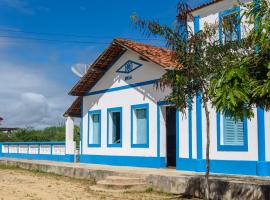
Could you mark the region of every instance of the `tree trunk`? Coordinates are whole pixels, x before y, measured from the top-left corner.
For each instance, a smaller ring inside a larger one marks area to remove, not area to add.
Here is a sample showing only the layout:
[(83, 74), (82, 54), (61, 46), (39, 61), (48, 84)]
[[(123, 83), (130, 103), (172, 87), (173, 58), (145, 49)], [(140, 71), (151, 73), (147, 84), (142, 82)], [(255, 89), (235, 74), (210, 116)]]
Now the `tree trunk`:
[(206, 163), (205, 180), (205, 199), (209, 200), (210, 198), (210, 188), (209, 181), (210, 163), (209, 153), (210, 149), (210, 121), (209, 112), (208, 108), (207, 101), (203, 100), (203, 105), (205, 110), (206, 122), (206, 132), (207, 136), (206, 153)]

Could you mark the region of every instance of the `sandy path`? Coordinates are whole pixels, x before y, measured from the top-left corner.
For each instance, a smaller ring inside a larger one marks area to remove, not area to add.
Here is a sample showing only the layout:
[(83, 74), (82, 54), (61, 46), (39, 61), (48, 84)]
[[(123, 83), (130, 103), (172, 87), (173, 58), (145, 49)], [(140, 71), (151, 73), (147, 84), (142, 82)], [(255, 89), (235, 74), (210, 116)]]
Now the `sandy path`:
[(67, 200), (72, 199), (76, 200), (83, 199), (89, 199), (93, 200), (98, 199), (123, 199), (127, 200), (132, 199), (136, 200), (143, 199), (174, 199), (174, 197), (166, 194), (152, 192), (146, 193), (106, 193), (94, 192), (88, 189), (92, 182), (85, 180), (79, 180), (66, 177), (43, 173), (37, 172), (32, 172), (24, 170), (16, 169), (0, 169), (0, 199), (3, 200), (20, 200), (24, 199), (31, 200), (59, 200), (63, 199)]

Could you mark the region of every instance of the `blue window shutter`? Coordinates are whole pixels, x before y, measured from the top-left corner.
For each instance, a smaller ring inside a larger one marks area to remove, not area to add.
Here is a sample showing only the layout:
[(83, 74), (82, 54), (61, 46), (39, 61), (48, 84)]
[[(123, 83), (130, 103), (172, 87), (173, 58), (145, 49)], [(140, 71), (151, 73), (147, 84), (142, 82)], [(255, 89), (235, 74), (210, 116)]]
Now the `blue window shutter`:
[(100, 115), (98, 114), (93, 114), (92, 117), (92, 126), (93, 130), (92, 128), (93, 132), (93, 144), (98, 144), (99, 142), (99, 135), (100, 119)]
[(136, 109), (137, 126), (137, 144), (146, 144), (147, 142), (147, 124), (146, 109)]
[(240, 121), (235, 122), (232, 118), (228, 117), (223, 117), (223, 131), (224, 129), (223, 135), (223, 139), (224, 145), (244, 145), (244, 122), (239, 120)]

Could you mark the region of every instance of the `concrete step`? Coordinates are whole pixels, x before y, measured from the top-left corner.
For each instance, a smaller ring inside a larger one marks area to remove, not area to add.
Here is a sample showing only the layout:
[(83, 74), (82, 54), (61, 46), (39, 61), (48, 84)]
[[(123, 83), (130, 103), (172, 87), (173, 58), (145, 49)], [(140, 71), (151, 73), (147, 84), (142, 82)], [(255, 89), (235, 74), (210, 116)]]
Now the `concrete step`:
[(108, 184), (109, 183), (113, 184), (115, 183), (117, 184), (121, 183), (126, 184), (136, 184), (141, 183), (145, 184), (146, 183), (145, 180), (144, 180), (140, 178), (127, 177), (117, 176), (107, 176), (105, 180), (106, 180)]
[(138, 189), (139, 188), (122, 189), (106, 189), (102, 187), (101, 187), (98, 185), (92, 185), (94, 186), (90, 186), (90, 189), (97, 192), (101, 192), (116, 193), (134, 192), (145, 192), (146, 188), (142, 188)]
[(125, 177), (115, 176), (109, 176), (104, 180), (102, 180), (98, 181), (96, 185), (90, 186), (90, 190), (91, 189), (95, 191), (114, 192), (130, 192), (130, 191), (134, 192), (138, 192), (145, 191), (147, 188), (148, 187), (146, 181), (142, 179), (138, 178)]

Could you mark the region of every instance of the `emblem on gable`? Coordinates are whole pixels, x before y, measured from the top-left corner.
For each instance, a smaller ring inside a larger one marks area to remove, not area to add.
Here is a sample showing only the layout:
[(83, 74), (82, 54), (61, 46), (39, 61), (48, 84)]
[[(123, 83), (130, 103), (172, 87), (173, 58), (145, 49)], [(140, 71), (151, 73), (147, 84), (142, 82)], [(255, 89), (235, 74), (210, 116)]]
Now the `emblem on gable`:
[(121, 73), (125, 73), (127, 74), (137, 69), (142, 66), (142, 64), (129, 60), (119, 68), (116, 72)]

